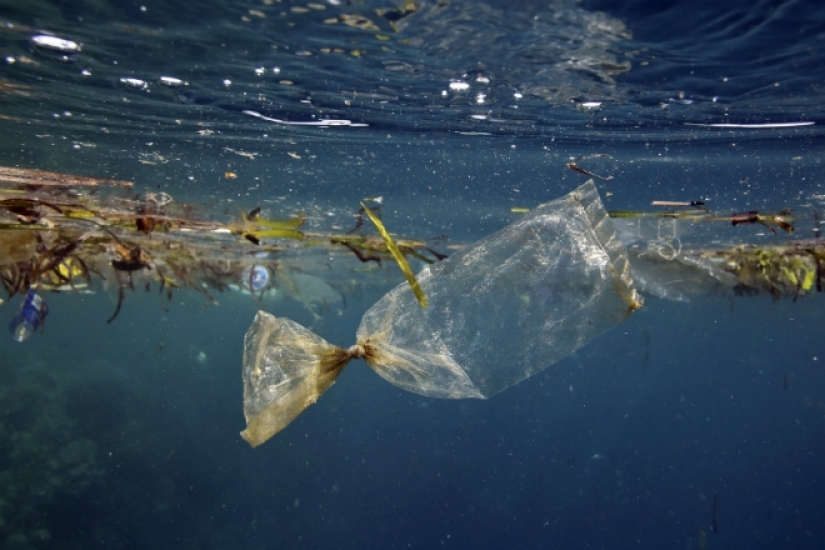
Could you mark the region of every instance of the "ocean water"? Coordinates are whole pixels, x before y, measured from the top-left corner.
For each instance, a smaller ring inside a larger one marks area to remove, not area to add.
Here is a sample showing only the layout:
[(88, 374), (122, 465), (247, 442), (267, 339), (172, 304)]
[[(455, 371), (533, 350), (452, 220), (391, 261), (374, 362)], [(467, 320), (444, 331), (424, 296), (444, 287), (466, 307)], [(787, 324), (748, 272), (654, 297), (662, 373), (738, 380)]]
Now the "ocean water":
[[(763, 225), (652, 224), (627, 241), (711, 248), (818, 238), (824, 199), (825, 4), (813, 1), (428, 1), (403, 4), (373, 1), (76, 2), (0, 1), (0, 165), (131, 180), (137, 192), (164, 192), (222, 218), (260, 205), (275, 218), (304, 211), (341, 220), (367, 197), (382, 197), (382, 217), (395, 233), (433, 238), (435, 248), (472, 243), (518, 218), (511, 208), (528, 208), (563, 195), (588, 179), (568, 162), (594, 174), (608, 210), (651, 210), (650, 201), (704, 201), (715, 213), (794, 211), (795, 235), (774, 235)], [(244, 334), (260, 305), (240, 291), (221, 294), (216, 306), (194, 291), (179, 291), (171, 301), (153, 293), (131, 292), (113, 323), (111, 294), (45, 293), (50, 312), (44, 331), (21, 344), (0, 338), (0, 548), (615, 548), (822, 548), (825, 543), (825, 388), (822, 296), (740, 296), (724, 285), (708, 283), (684, 295), (672, 286), (643, 288), (645, 307), (571, 356), (489, 400), (439, 401), (404, 392), (354, 362), (324, 397), (272, 440), (253, 450), (243, 440), (241, 361)], [(331, 343), (350, 345), (362, 313), (403, 277), (387, 262), (313, 315), (296, 300), (263, 302), (264, 309), (309, 324)], [(8, 325), (21, 303), (18, 295), (0, 306), (0, 324)], [(312, 263), (303, 271), (323, 278), (324, 268)]]

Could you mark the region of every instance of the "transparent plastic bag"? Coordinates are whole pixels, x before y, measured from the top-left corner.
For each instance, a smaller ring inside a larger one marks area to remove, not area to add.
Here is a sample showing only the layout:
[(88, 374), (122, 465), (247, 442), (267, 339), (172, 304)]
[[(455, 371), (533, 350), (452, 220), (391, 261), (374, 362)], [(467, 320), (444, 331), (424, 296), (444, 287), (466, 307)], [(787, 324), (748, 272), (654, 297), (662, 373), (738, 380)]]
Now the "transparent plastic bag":
[(642, 301), (634, 289), (627, 254), (601, 202), (592, 180), (566, 196), (542, 205), (509, 226), (421, 272), (416, 279), (431, 305), (422, 309), (409, 286), (401, 285), (389, 292), (366, 312), (357, 331), (357, 344), (347, 349), (335, 347), (294, 322), (259, 311), (246, 336), (244, 359), (244, 410), (248, 426), (241, 435), (255, 447), (288, 425), (301, 412), (329, 388), (351, 358), (362, 358), (380, 375), (397, 386), (422, 395), (441, 398), (487, 398), (550, 366), (617, 324), (641, 306)]

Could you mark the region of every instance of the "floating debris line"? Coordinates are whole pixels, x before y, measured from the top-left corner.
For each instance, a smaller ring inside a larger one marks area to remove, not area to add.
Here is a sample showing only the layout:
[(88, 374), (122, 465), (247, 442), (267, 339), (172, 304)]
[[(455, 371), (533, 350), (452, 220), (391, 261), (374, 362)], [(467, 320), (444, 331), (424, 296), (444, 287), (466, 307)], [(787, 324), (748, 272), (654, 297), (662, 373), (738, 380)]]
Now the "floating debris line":
[[(361, 262), (391, 258), (396, 254), (431, 263), (444, 257), (424, 240), (393, 238), (395, 251), (391, 251), (384, 236), (356, 230), (342, 234), (307, 231), (305, 227), (306, 216), (301, 212), (284, 219), (266, 219), (258, 208), (226, 222), (215, 221), (201, 206), (179, 203), (167, 193), (148, 192), (141, 195), (133, 193), (130, 181), (83, 177), (47, 171), (0, 167), (0, 281), (9, 297), (35, 290), (91, 292), (97, 282), (117, 293), (117, 306), (109, 322), (118, 316), (127, 291), (150, 290), (152, 285), (171, 299), (174, 289), (192, 288), (215, 303), (214, 294), (232, 288), (245, 290), (259, 298), (271, 287), (280, 286), (302, 301), (300, 290), (291, 279), (293, 273), (319, 272), (321, 278), (358, 277)], [(320, 267), (311, 251), (321, 249), (328, 264), (331, 254), (341, 253), (357, 262), (348, 262), (349, 272), (333, 274), (329, 266)]]
[[(117, 297), (117, 305), (108, 322), (116, 320), (129, 291), (155, 289), (170, 299), (176, 289), (191, 288), (216, 304), (215, 294), (230, 289), (247, 292), (259, 301), (271, 292), (283, 291), (308, 307), (319, 289), (303, 292), (296, 279), (314, 277), (340, 296), (359, 285), (401, 283), (396, 270), (379, 269), (382, 260), (396, 261), (412, 287), (416, 285), (413, 270), (403, 265), (407, 259), (431, 264), (445, 258), (428, 239), (390, 237), (386, 229), (368, 233), (363, 217), (377, 218), (378, 209), (353, 211), (357, 223), (351, 231), (326, 231), (308, 229), (304, 212), (294, 212), (281, 219), (268, 219), (258, 207), (221, 222), (209, 206), (180, 203), (164, 192), (135, 193), (130, 181), (88, 177), (40, 170), (0, 167), (0, 281), (8, 297), (44, 291), (87, 293), (103, 287)], [(825, 270), (825, 241), (817, 237), (818, 213), (814, 213), (814, 239), (786, 239), (765, 245), (744, 242), (753, 234), (742, 228), (742, 239), (725, 246), (683, 246), (678, 238), (666, 239), (660, 235), (647, 239), (641, 253), (629, 246), (632, 267), (668, 263), (667, 276), (691, 275), (714, 281), (743, 294), (766, 293), (775, 298), (795, 298), (822, 289)], [(794, 234), (796, 219), (788, 209), (774, 214), (755, 211), (718, 215), (707, 209), (704, 200), (685, 201), (653, 201), (654, 206), (670, 208), (653, 212), (610, 210), (610, 218), (632, 223), (684, 223), (690, 225), (719, 222), (734, 226), (763, 226), (776, 236)], [(427, 303), (422, 293), (419, 302)], [(32, 298), (27, 303), (41, 303)]]

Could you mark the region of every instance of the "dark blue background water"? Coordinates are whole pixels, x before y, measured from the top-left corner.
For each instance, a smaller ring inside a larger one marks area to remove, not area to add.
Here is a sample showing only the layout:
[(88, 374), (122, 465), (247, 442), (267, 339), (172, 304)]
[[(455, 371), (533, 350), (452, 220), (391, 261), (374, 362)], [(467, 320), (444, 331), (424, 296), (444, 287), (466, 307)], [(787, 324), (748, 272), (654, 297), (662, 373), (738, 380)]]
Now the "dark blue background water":
[[(182, 292), (170, 304), (152, 295), (130, 295), (117, 322), (106, 324), (114, 306), (105, 292), (87, 296), (49, 294), (48, 330), (22, 345), (0, 340), (0, 538), (4, 548), (196, 548), (667, 547), (694, 548), (771, 547), (820, 548), (825, 544), (823, 456), (825, 449), (825, 392), (822, 296), (790, 300), (711, 294), (682, 303), (648, 297), (645, 308), (577, 353), (489, 401), (437, 401), (402, 392), (356, 362), (324, 398), (268, 443), (252, 451), (237, 434), (243, 427), (240, 369), (243, 337), (257, 307), (246, 295), (221, 295), (219, 307)], [(2, 2), (0, 33), (0, 164), (129, 179), (139, 187), (214, 204), (217, 212), (258, 205), (288, 212), (314, 205), (352, 212), (362, 197), (384, 195), (384, 220), (400, 233), (450, 236), (454, 242), (469, 243), (514, 219), (510, 206), (529, 207), (567, 192), (585, 179), (564, 167), (571, 158), (597, 153), (611, 155), (580, 164), (615, 179), (599, 183), (609, 208), (646, 208), (651, 200), (707, 200), (720, 211), (796, 209), (798, 237), (813, 237), (813, 210), (822, 209), (823, 98), (825, 10), (819, 2), (558, 2), (424, 4), (393, 27), (373, 3), (291, 11), (298, 3), (157, 2), (135, 3)], [(350, 345), (361, 315), (391, 284), (378, 277), (373, 285), (348, 299), (342, 316), (327, 315), (316, 328), (331, 343)], [(47, 31), (83, 45), (69, 60), (33, 46), (30, 37)], [(367, 127), (321, 128), (275, 124), (243, 113), (246, 109), (283, 121), (349, 120)], [(322, 21), (355, 12), (371, 18), (378, 30), (351, 28)], [(814, 126), (764, 129), (699, 127), (685, 124), (760, 124), (815, 121)], [(282, 301), (269, 310), (307, 323), (309, 315), (298, 304)], [(746, 242), (771, 242), (762, 228), (745, 227), (733, 237)], [(17, 300), (0, 307), (2, 323), (13, 317)], [(159, 83), (161, 75), (186, 81), (176, 88)], [(710, 245), (715, 237), (704, 233), (694, 246)], [(467, 91), (450, 89), (452, 80), (467, 83)], [(123, 83), (121, 78), (143, 79), (145, 87)]]

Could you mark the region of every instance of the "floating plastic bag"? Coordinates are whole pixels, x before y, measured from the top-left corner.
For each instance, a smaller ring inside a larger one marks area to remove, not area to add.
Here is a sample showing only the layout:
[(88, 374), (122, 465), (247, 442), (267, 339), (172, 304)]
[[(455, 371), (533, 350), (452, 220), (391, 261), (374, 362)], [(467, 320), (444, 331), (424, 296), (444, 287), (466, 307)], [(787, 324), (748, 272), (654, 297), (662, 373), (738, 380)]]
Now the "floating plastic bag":
[(550, 366), (624, 319), (642, 303), (633, 286), (627, 255), (601, 202), (592, 180), (566, 196), (538, 207), (513, 224), (419, 273), (418, 280), (430, 306), (421, 308), (409, 285), (396, 286), (365, 313), (357, 332), (357, 344), (347, 349), (335, 347), (295, 322), (259, 311), (246, 335), (244, 347), (244, 412), (248, 426), (241, 434), (254, 448), (281, 430), (331, 386), (351, 358), (362, 358), (380, 375), (397, 386), (425, 396), (441, 398), (487, 398)]

